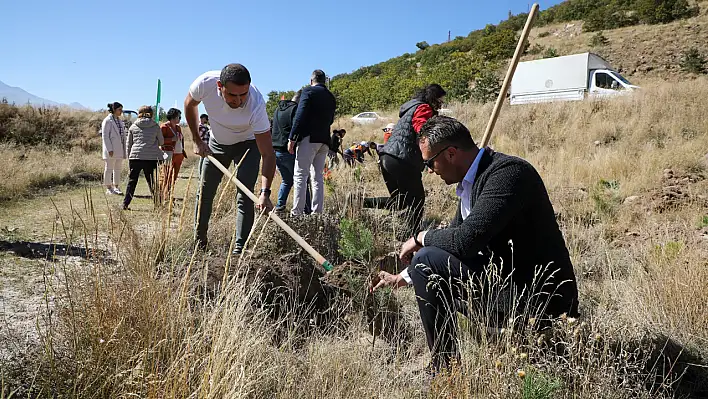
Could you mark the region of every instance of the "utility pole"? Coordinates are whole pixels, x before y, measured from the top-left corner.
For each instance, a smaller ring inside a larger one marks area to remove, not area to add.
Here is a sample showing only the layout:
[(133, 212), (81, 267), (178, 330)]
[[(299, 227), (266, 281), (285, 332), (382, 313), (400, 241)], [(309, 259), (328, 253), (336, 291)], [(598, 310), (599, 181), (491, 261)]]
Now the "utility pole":
[(451, 32), (449, 29), (448, 34), (448, 40), (446, 41), (450, 42), (451, 40)]

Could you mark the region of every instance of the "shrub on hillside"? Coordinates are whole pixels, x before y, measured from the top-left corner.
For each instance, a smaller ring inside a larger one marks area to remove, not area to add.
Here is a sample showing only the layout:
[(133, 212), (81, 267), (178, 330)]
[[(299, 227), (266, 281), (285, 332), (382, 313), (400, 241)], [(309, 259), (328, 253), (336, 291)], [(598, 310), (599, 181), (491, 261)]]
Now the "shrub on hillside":
[(692, 17), (698, 15), (700, 9), (696, 6), (690, 6), (687, 0), (568, 0), (541, 12), (538, 21), (538, 25), (545, 25), (554, 23), (580, 20), (584, 21), (583, 30), (588, 32), (606, 29), (612, 29), (639, 24), (641, 22), (650, 24), (665, 23), (679, 19)]
[(589, 44), (592, 47), (600, 47), (608, 44), (610, 42), (609, 41), (606, 36), (605, 37), (601, 30), (591, 37)]
[(416, 43), (416, 47), (421, 50), (424, 50), (430, 47), (430, 45), (425, 41), (420, 42)]
[(614, 29), (638, 24), (640, 22), (635, 13), (630, 7), (612, 4), (605, 7), (600, 7), (594, 10), (584, 19), (583, 30), (587, 32), (591, 32), (606, 29)]
[(503, 29), (501, 30), (496, 30), (488, 35), (481, 38), (475, 45), (475, 52), (489, 61), (501, 60), (513, 57), (517, 42), (517, 36), (515, 32), (507, 29)]
[(697, 6), (691, 7), (686, 0), (637, 0), (635, 4), (636, 10), (642, 22), (652, 24), (667, 23), (679, 19), (692, 17), (698, 15), (699, 9)]
[(497, 98), (501, 89), (501, 82), (495, 74), (491, 72), (482, 72), (475, 81), (475, 85), (471, 92), (471, 98), (476, 101), (481, 103), (485, 103), (493, 101)]
[(559, 56), (559, 54), (557, 50), (554, 48), (550, 47), (546, 49), (546, 50), (543, 54), (543, 58), (554, 58)]
[(697, 48), (692, 48), (685, 52), (680, 62), (681, 69), (685, 71), (691, 73), (697, 74), (701, 74), (706, 73), (706, 61), (705, 57), (701, 54)]

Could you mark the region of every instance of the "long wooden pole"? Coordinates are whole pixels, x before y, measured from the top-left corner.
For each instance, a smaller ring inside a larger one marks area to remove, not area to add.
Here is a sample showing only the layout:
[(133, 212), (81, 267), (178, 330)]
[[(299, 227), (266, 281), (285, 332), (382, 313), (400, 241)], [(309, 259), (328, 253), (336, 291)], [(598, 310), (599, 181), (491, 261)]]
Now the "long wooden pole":
[(538, 3), (534, 3), (529, 13), (528, 17), (507, 72), (500, 91), (491, 116), (487, 126), (481, 143), (480, 148), (484, 148), (488, 146), (491, 136), (511, 82), (520, 58), (523, 53), (524, 47), (529, 35), (533, 21), (539, 9)]
[[(333, 265), (320, 254), (289, 226), (275, 213), (271, 211), (269, 215), (272, 220), (279, 226), (303, 248), (308, 254), (314, 258), (316, 262), (324, 267), (328, 271), (332, 270)], [(251, 199), (254, 203), (258, 203), (259, 199), (225, 167), (217, 160), (212, 156), (210, 155), (206, 157), (228, 177), (231, 182), (240, 190)]]

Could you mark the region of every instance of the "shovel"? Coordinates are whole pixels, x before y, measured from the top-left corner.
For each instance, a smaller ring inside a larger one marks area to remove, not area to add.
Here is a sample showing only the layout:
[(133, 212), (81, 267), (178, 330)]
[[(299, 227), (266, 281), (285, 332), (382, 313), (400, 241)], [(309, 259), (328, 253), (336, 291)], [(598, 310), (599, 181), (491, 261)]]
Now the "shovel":
[[(278, 216), (275, 212), (271, 211), (269, 214), (270, 218), (291, 237), (320, 265), (325, 268), (325, 270), (330, 271), (333, 269), (333, 265), (327, 260), (310, 245)], [(216, 159), (210, 155), (206, 157), (219, 169), (223, 172), (235, 186), (251, 199), (254, 203), (258, 203), (259, 199), (222, 164)]]

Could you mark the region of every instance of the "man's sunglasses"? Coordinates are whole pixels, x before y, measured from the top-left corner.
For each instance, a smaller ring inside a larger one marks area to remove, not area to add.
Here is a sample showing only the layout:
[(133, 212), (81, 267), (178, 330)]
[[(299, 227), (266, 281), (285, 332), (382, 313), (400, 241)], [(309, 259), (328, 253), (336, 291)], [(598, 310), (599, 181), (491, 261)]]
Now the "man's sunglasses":
[(435, 154), (434, 156), (429, 159), (423, 161), (424, 166), (432, 170), (434, 161), (437, 157), (449, 148), (451, 147), (458, 148), (452, 145), (448, 145)]

